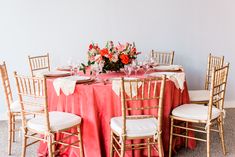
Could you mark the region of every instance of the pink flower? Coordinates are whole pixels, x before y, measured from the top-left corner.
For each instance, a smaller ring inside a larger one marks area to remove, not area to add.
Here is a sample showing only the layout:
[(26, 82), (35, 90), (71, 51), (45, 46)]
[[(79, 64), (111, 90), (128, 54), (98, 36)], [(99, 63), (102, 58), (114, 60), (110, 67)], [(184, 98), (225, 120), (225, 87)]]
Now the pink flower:
[(120, 44), (116, 46), (117, 50), (121, 52), (125, 50), (126, 46), (122, 44), (118, 43)]
[(111, 61), (115, 63), (119, 60), (117, 59), (119, 59), (117, 54), (113, 54), (110, 60)]

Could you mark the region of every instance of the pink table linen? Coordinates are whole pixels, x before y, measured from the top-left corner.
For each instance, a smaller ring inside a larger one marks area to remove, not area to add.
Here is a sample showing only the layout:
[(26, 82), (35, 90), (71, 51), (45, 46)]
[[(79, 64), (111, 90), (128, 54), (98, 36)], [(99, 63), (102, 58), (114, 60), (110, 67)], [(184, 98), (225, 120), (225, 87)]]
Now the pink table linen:
[[(84, 152), (85, 157), (109, 157), (110, 135), (110, 119), (115, 116), (121, 116), (121, 109), (120, 98), (116, 95), (112, 89), (112, 84), (96, 83), (88, 85), (86, 84), (77, 84), (75, 90), (75, 91), (72, 95), (66, 96), (61, 92), (60, 96), (57, 96), (53, 86), (53, 79), (47, 79), (47, 85), (48, 95), (49, 111), (61, 111), (66, 112), (73, 113), (82, 117), (82, 136)], [(185, 87), (183, 92), (176, 88), (173, 82), (168, 80), (166, 82), (164, 103), (163, 128), (163, 134), (162, 134), (164, 150), (166, 155), (168, 151), (169, 145), (170, 121), (169, 116), (172, 109), (184, 103), (189, 103), (189, 97), (186, 82)], [(75, 157), (79, 156), (79, 150), (75, 148), (69, 148), (60, 154), (60, 156), (65, 157)], [(46, 143), (41, 143), (38, 152), (38, 156), (46, 156), (47, 152), (47, 148)], [(111, 73), (109, 74), (103, 74), (98, 77), (102, 77), (100, 78), (107, 79), (113, 77), (122, 76), (122, 73)], [(135, 157), (143, 157), (146, 155), (145, 151), (135, 151), (134, 154)], [(191, 149), (195, 147), (195, 142), (192, 140), (190, 140), (188, 145)], [(131, 157), (133, 152), (126, 152), (126, 157)], [(55, 138), (59, 138), (60, 134)], [(156, 152), (153, 156), (157, 156)], [(71, 141), (74, 139), (70, 139)]]

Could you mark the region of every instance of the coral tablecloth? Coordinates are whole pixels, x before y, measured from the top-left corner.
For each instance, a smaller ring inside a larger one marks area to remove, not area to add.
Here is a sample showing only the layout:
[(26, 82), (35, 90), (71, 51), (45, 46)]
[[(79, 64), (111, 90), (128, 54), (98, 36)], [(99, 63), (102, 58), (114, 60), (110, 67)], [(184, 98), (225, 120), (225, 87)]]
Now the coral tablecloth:
[[(82, 136), (84, 152), (85, 157), (109, 157), (110, 130), (109, 122), (112, 117), (121, 115), (121, 108), (120, 99), (112, 90), (112, 84), (110, 83), (106, 84), (102, 83), (86, 84), (76, 84), (75, 92), (71, 95), (65, 96), (62, 92), (60, 96), (57, 96), (53, 86), (53, 79), (47, 79), (47, 85), (48, 95), (49, 111), (61, 111), (66, 112), (73, 113), (82, 117)], [(189, 99), (187, 87), (186, 82), (183, 92), (176, 88), (173, 82), (168, 80), (166, 82), (164, 102), (163, 130), (163, 134), (162, 136), (164, 149), (167, 155), (169, 144), (170, 121), (169, 116), (172, 109), (184, 103), (188, 103)], [(79, 156), (79, 150), (75, 148), (69, 148), (62, 152), (60, 156), (67, 157), (75, 157)], [(38, 152), (38, 156), (46, 156), (47, 150), (46, 143), (41, 143)], [(108, 78), (122, 75), (124, 74), (118, 73), (113, 73), (109, 74), (104, 74), (99, 76), (103, 78)], [(195, 145), (194, 141), (189, 142), (189, 147), (193, 148)], [(139, 151), (137, 156), (141, 157), (145, 156)], [(129, 152), (125, 155), (131, 157), (132, 152)], [(59, 138), (60, 134), (56, 137)]]

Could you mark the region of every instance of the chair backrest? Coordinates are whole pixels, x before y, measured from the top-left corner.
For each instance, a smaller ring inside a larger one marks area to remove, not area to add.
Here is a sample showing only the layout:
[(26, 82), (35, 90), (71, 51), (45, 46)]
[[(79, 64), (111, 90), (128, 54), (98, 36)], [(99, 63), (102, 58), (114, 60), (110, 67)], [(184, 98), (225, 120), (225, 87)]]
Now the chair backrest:
[(47, 55), (35, 56), (28, 56), (29, 63), (30, 65), (31, 75), (34, 76), (35, 76), (36, 73), (42, 71), (46, 71), (44, 70), (50, 71), (50, 66), (49, 53), (45, 54)]
[(13, 101), (12, 93), (9, 79), (7, 70), (6, 65), (6, 64), (4, 61), (3, 64), (0, 64), (0, 72), (2, 80), (2, 83), (4, 90), (6, 100), (8, 112), (10, 112), (10, 106)]
[(141, 119), (153, 117), (157, 117), (158, 121), (158, 131), (160, 132), (162, 129), (163, 104), (163, 99), (164, 95), (165, 85), (166, 76), (164, 75), (160, 78), (148, 78), (131, 80), (127, 80), (123, 78), (121, 80), (121, 97), (122, 111), (123, 129), (122, 127), (123, 134), (126, 134), (126, 119), (132, 119), (132, 117), (128, 116), (133, 114), (136, 115), (139, 115), (134, 117), (140, 119)]
[(154, 58), (154, 60), (157, 64), (166, 65), (172, 65), (174, 60), (174, 51), (164, 52), (156, 51), (152, 50), (151, 55), (152, 58)]
[[(16, 81), (17, 89), (18, 93), (19, 101), (21, 105), (21, 110), (23, 123), (23, 127), (26, 128), (26, 115), (31, 114), (33, 114), (37, 116), (42, 116), (42, 118), (45, 118), (45, 127), (49, 133), (50, 131), (50, 126), (48, 110), (47, 97), (46, 81), (45, 77), (37, 77), (21, 76), (14, 72), (14, 76)], [(42, 110), (31, 110), (34, 108), (42, 108)]]
[(208, 57), (208, 62), (206, 75), (205, 88), (206, 90), (210, 90), (211, 83), (212, 71), (214, 67), (217, 68), (219, 68), (223, 66), (224, 62), (224, 56), (215, 56), (210, 53)]
[(224, 108), (225, 91), (226, 91), (227, 80), (229, 67), (229, 63), (224, 66), (220, 68), (216, 68), (214, 67), (212, 71), (212, 79), (211, 83), (210, 98), (208, 107), (209, 107), (208, 113), (208, 117), (211, 121), (212, 115), (212, 107), (214, 106), (221, 110), (221, 112)]

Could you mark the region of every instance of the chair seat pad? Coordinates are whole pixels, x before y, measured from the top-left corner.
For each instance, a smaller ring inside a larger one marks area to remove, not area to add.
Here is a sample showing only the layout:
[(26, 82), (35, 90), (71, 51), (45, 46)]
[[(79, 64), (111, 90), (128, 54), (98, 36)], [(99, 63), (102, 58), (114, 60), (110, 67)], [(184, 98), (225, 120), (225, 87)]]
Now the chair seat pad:
[[(179, 106), (174, 109), (173, 108), (172, 115), (175, 116), (182, 118), (196, 120), (206, 121), (208, 116), (208, 106), (205, 106), (197, 104), (186, 104)], [(221, 112), (218, 108), (214, 107), (212, 107), (212, 119), (218, 118)]]
[(189, 90), (189, 94), (190, 100), (191, 102), (204, 101), (209, 101), (210, 97), (210, 91), (208, 90)]
[[(52, 111), (54, 112), (49, 112), (49, 118), (51, 130), (53, 132), (55, 132), (69, 128), (70, 128), (81, 123), (81, 117), (74, 114), (64, 112)], [(34, 118), (30, 119), (27, 123), (27, 127), (33, 130), (35, 130), (39, 132), (45, 133), (46, 130), (47, 132), (45, 116), (39, 115), (41, 116), (37, 116)]]
[[(21, 105), (19, 101), (17, 101), (13, 102), (10, 106), (11, 113), (12, 112), (21, 112)], [(25, 104), (25, 110), (28, 111), (34, 112), (37, 111), (43, 111), (43, 107), (41, 106), (32, 105), (28, 105), (26, 106)]]
[[(158, 122), (156, 118), (147, 118), (143, 119), (127, 119), (126, 122), (126, 133), (128, 137), (136, 137), (151, 136), (155, 135), (157, 132), (157, 130)], [(122, 125), (123, 127), (122, 117), (113, 117), (111, 120), (111, 125), (110, 123), (112, 130), (113, 130), (119, 135), (123, 134), (122, 133)]]

